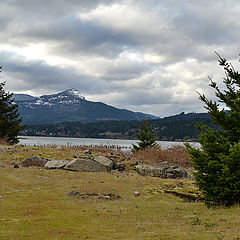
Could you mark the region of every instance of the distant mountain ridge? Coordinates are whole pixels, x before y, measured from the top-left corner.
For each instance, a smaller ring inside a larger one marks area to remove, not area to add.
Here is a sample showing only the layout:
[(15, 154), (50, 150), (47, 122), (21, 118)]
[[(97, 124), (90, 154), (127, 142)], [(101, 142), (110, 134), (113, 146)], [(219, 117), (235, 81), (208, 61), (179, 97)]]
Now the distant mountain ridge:
[(115, 120), (143, 120), (144, 118), (153, 119), (158, 119), (158, 117), (152, 115), (139, 112), (135, 112), (124, 109), (119, 109), (101, 102), (94, 102), (86, 100), (84, 96), (76, 89), (72, 88), (59, 93), (54, 94), (50, 95), (44, 95), (40, 97), (34, 97), (30, 95), (24, 94), (13, 94), (14, 102), (18, 104), (20, 115), (23, 119), (23, 123), (31, 125), (40, 124), (56, 123), (67, 122), (81, 122), (85, 123), (90, 122), (104, 121)]

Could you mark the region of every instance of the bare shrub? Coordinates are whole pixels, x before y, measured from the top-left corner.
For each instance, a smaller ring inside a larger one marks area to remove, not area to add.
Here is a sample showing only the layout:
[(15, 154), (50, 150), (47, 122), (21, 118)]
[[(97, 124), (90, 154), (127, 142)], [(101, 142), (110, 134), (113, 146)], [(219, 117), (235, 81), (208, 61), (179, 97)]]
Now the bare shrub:
[(143, 150), (140, 150), (136, 152), (133, 152), (132, 157), (131, 155), (131, 160), (137, 161), (141, 161), (145, 163), (152, 164), (157, 164), (164, 161), (175, 164), (182, 167), (192, 167), (190, 160), (190, 156), (185, 147), (183, 146), (178, 145), (165, 149), (160, 148), (162, 147), (152, 148), (147, 148)]
[(0, 145), (9, 145), (9, 143), (4, 139), (0, 139)]

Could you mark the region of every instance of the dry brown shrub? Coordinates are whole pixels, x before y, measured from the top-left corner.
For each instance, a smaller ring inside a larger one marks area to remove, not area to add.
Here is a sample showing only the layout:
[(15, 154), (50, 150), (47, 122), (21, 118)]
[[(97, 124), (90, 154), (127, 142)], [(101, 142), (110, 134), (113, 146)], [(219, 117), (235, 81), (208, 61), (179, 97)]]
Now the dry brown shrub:
[(0, 145), (9, 145), (9, 144), (6, 140), (2, 139), (0, 139)]
[(183, 167), (192, 167), (190, 160), (190, 156), (185, 147), (184, 146), (176, 145), (178, 146), (173, 146), (169, 148), (165, 149), (161, 148), (162, 147), (154, 148), (149, 148), (142, 150), (137, 151), (132, 153), (131, 159), (135, 161), (141, 161), (145, 163), (152, 164), (157, 164), (161, 162), (166, 161), (177, 165)]

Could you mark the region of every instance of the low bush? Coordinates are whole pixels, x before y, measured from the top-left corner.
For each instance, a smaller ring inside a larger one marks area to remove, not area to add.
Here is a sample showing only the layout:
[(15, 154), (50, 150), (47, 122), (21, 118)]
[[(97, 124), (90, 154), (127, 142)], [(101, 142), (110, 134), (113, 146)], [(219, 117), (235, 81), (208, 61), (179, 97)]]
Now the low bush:
[(187, 151), (187, 150), (184, 146), (176, 145), (178, 146), (173, 146), (166, 149), (160, 148), (162, 147), (148, 148), (137, 151), (132, 152), (131, 160), (145, 162), (143, 163), (153, 164), (157, 164), (164, 161), (175, 164), (181, 167), (192, 167), (190, 160), (190, 155)]

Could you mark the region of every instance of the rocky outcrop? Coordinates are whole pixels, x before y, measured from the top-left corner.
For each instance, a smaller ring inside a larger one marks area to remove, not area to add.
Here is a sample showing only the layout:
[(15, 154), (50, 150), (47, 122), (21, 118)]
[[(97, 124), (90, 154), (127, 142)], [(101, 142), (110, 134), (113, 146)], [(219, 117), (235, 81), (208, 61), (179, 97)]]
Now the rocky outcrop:
[(163, 178), (169, 178), (173, 179), (178, 178), (187, 178), (188, 176), (187, 171), (184, 169), (178, 167), (177, 165), (171, 164), (167, 162), (162, 162), (155, 166), (151, 165), (142, 164), (138, 164), (136, 167), (136, 171), (141, 175), (146, 176), (158, 177)]
[(69, 162), (70, 161), (58, 160), (50, 160), (52, 161), (48, 161), (44, 166), (47, 170), (54, 169), (61, 169), (65, 167)]
[(67, 170), (78, 171), (96, 172), (106, 172), (111, 170), (110, 166), (111, 164), (106, 161), (102, 161), (105, 163), (103, 165), (99, 159), (100, 162), (89, 159), (78, 158), (69, 162), (69, 163), (63, 168)]

